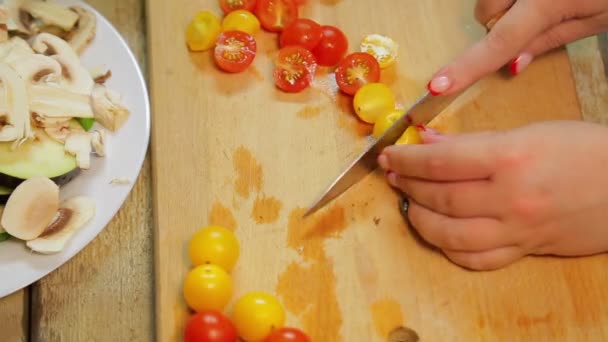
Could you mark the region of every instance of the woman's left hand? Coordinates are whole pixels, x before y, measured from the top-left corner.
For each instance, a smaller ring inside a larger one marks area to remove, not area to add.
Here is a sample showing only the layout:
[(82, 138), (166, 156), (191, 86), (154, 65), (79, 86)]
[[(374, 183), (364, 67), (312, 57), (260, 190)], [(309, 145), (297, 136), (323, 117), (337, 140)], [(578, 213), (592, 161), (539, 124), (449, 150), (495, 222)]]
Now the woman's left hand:
[(489, 132), (455, 135), (439, 135), (430, 130), (423, 132), (424, 145), (397, 145), (386, 148), (379, 158), (380, 166), (387, 171), (389, 183), (403, 191), (410, 201), (408, 212), (410, 222), (425, 240), (441, 249), (451, 261), (470, 269), (485, 270), (500, 268), (526, 255), (543, 255), (580, 256), (608, 251), (608, 128), (576, 121), (559, 121), (535, 124), (504, 132)]

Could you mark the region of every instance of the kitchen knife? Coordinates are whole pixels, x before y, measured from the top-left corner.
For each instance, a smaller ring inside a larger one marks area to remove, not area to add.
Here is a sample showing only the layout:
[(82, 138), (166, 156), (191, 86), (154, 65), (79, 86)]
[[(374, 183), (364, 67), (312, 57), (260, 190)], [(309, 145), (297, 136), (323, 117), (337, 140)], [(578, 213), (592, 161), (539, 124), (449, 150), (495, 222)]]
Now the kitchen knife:
[(307, 211), (304, 215), (305, 217), (313, 213), (343, 193), (378, 167), (377, 158), (384, 148), (395, 143), (410, 125), (422, 125), (426, 124), (439, 114), (456, 99), (461, 92), (445, 96), (433, 96), (427, 92), (412, 106), (376, 140), (349, 165), (330, 185), (319, 198)]

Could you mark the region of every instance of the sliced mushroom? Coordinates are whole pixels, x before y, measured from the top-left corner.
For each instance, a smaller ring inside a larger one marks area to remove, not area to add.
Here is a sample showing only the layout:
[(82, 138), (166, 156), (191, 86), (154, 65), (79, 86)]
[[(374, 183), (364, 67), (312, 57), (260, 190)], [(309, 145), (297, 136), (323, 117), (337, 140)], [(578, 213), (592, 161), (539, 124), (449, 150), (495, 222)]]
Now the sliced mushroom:
[(14, 189), (7, 202), (0, 223), (5, 230), (11, 235), (19, 239), (26, 240), (31, 240), (40, 236), (53, 219), (59, 207), (59, 188), (54, 182), (47, 178), (43, 177), (34, 177), (26, 180)]
[(25, 81), (9, 66), (4, 63), (0, 63), (0, 81), (2, 82), (4, 93), (4, 98), (8, 111), (0, 114), (0, 141), (8, 142), (12, 141), (16, 143), (12, 147), (14, 148), (18, 147), (23, 142), (33, 136), (31, 129), (29, 110), (29, 103), (26, 85)]
[(78, 54), (82, 54), (93, 40), (95, 36), (97, 21), (96, 16), (90, 11), (80, 6), (74, 6), (70, 9), (75, 12), (79, 17), (78, 21), (74, 29), (71, 30), (65, 37), (65, 39)]
[(94, 113), (89, 96), (69, 90), (61, 86), (50, 84), (34, 84), (30, 86), (30, 111), (36, 113), (41, 116), (50, 117), (69, 117), (94, 118)]
[(25, 1), (23, 0), (5, 0), (4, 5), (7, 10), (8, 16), (7, 20), (7, 24), (8, 30), (24, 35), (28, 35), (32, 33), (30, 29), (29, 29), (31, 17), (25, 12), (21, 8)]
[(117, 131), (124, 123), (127, 120), (130, 113), (129, 110), (120, 104), (120, 96), (103, 85), (96, 84), (93, 89), (91, 96), (92, 105), (95, 119), (103, 126), (113, 132)]
[(93, 149), (93, 150), (98, 156), (103, 157), (106, 155), (105, 148), (105, 139), (106, 141), (105, 131), (101, 130), (96, 130), (91, 133), (91, 142)]
[(8, 41), (9, 37), (8, 30), (8, 9), (4, 6), (0, 6), (0, 43), (2, 43)]
[(94, 83), (93, 79), (86, 68), (82, 65), (77, 54), (66, 41), (58, 37), (48, 33), (40, 33), (33, 38), (32, 45), (34, 51), (48, 55), (55, 59), (61, 64), (63, 77), (61, 83), (73, 91), (87, 95), (91, 93)]
[(69, 199), (62, 203), (54, 219), (41, 236), (26, 243), (29, 248), (36, 252), (46, 254), (61, 252), (71, 237), (83, 226), (95, 216), (96, 208), (94, 200), (88, 197), (82, 196), (78, 196)]
[(32, 54), (21, 58), (23, 59), (10, 61), (9, 63), (26, 82), (33, 83), (42, 81), (45, 82), (58, 82), (62, 75), (62, 67), (55, 59), (41, 54)]
[(43, 128), (52, 127), (56, 127), (60, 126), (69, 125), (69, 123), (72, 118), (68, 117), (48, 117), (39, 115), (35, 112), (31, 114), (32, 124), (36, 127)]
[(79, 18), (78, 14), (65, 7), (50, 1), (28, 0), (21, 5), (20, 9), (29, 13), (33, 18), (38, 20), (42, 23), (41, 27), (46, 26), (55, 26), (60, 28), (65, 31), (70, 31), (75, 25)]
[(76, 156), (76, 161), (78, 166), (82, 169), (90, 169), (90, 155), (92, 151), (91, 141), (91, 137), (87, 132), (74, 131), (69, 134), (65, 141), (64, 147), (66, 152)]
[(34, 52), (31, 48), (26, 41), (19, 37), (13, 37), (7, 42), (0, 44), (0, 61), (7, 63), (17, 62), (28, 56), (34, 55)]
[(100, 84), (104, 84), (112, 75), (112, 73), (110, 69), (105, 69), (104, 65), (100, 65), (96, 67), (89, 70), (89, 72), (95, 83)]

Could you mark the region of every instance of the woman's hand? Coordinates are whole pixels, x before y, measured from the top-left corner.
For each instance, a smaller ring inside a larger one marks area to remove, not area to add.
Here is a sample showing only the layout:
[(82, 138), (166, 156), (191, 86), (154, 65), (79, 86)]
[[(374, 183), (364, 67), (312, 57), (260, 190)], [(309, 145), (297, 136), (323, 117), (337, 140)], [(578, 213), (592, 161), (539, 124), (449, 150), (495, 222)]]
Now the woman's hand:
[(601, 126), (575, 121), (558, 121), (536, 124), (505, 132), (490, 132), (443, 136), (428, 130), (422, 133), (425, 144), (387, 147), (379, 158), (380, 165), (387, 171), (389, 182), (407, 195), (410, 201), (408, 212), (410, 222), (425, 240), (441, 249), (453, 262), (471, 269), (484, 270), (499, 268), (529, 254), (544, 255), (579, 256), (608, 251), (608, 129)]
[(573, 41), (608, 30), (608, 1), (603, 0), (478, 0), (475, 12), (476, 18), (483, 25), (492, 25), (491, 31), (479, 42), (457, 59), (437, 72), (427, 86), (432, 94), (449, 94), (464, 89), (488, 74), (496, 71), (508, 63), (512, 74), (520, 73), (531, 61), (534, 57)]

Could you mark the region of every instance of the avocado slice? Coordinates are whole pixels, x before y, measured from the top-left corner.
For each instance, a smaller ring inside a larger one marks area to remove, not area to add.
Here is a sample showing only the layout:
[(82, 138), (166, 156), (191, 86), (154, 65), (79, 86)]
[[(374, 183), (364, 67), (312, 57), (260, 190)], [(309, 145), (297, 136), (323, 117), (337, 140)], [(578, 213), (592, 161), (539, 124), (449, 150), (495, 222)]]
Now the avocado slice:
[(80, 170), (77, 165), (75, 156), (65, 152), (63, 144), (51, 138), (41, 128), (33, 128), (37, 138), (25, 142), (18, 148), (14, 150), (11, 149), (12, 142), (4, 142), (0, 143), (0, 186), (12, 189), (16, 188), (23, 181), (31, 177), (40, 176), (49, 178), (59, 185), (64, 185), (76, 176)]

